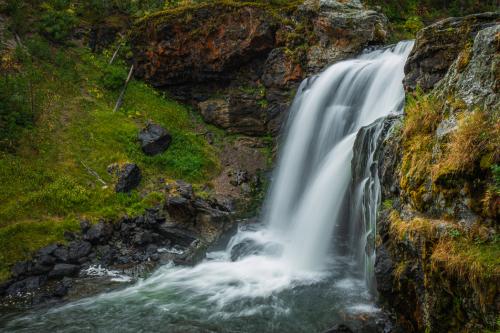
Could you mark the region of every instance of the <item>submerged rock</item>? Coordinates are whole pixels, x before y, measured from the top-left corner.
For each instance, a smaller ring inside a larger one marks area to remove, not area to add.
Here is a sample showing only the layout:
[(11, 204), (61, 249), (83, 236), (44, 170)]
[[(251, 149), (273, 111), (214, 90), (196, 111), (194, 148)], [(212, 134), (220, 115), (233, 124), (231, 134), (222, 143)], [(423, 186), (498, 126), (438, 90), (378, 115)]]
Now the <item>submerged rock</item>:
[(156, 124), (148, 124), (145, 128), (141, 130), (138, 137), (140, 141), (143, 152), (148, 155), (153, 156), (161, 153), (168, 149), (172, 140), (172, 136), (162, 127)]

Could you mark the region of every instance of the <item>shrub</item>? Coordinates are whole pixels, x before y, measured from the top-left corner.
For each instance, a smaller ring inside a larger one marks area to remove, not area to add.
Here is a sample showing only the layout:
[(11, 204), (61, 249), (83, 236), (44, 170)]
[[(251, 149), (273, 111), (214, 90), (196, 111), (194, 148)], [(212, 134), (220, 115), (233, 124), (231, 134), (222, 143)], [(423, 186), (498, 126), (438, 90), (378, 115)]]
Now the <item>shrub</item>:
[(77, 23), (76, 17), (74, 13), (71, 9), (59, 10), (55, 8), (47, 5), (45, 11), (42, 15), (40, 19), (40, 29), (43, 34), (55, 41), (60, 42), (65, 41), (71, 34), (75, 28)]
[(29, 87), (29, 83), (26, 76), (18, 74), (7, 74), (0, 78), (0, 149), (11, 148), (20, 136), (23, 129), (32, 125), (34, 121), (34, 115), (30, 106)]
[(125, 68), (121, 66), (116, 66), (110, 65), (112, 66), (106, 66), (103, 70), (102, 77), (101, 75), (100, 81), (104, 88), (111, 90), (117, 90), (122, 87), (126, 79), (127, 75)]

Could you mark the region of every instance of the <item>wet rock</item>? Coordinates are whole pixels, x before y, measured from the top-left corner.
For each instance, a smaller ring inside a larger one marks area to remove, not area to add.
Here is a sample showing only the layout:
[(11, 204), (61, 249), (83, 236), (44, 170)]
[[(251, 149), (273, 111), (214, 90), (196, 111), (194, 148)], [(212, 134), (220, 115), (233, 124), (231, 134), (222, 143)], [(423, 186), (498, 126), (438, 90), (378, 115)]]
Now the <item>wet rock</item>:
[(328, 330), (323, 333), (354, 333), (348, 326), (341, 324), (340, 325), (336, 325)]
[(136, 164), (132, 163), (127, 163), (121, 168), (118, 181), (115, 187), (115, 192), (129, 192), (134, 189), (138, 186), (142, 178), (140, 169)]
[(56, 297), (64, 297), (69, 291), (73, 284), (72, 280), (66, 277), (62, 279), (62, 281), (58, 283), (53, 292), (53, 295)]
[(172, 227), (165, 225), (159, 227), (158, 231), (160, 235), (170, 240), (175, 244), (177, 244), (186, 247), (190, 246), (193, 242), (197, 240), (197, 236), (191, 232), (176, 227)]
[(92, 243), (93, 244), (101, 244), (105, 242), (111, 237), (113, 230), (112, 226), (108, 223), (102, 221), (90, 227), (84, 236), (84, 239)]
[(141, 144), (141, 147), (144, 153), (148, 155), (153, 156), (161, 153), (168, 149), (172, 140), (171, 136), (164, 128), (159, 125), (150, 123), (145, 128), (141, 130), (138, 137)]
[(406, 75), (404, 80), (405, 88), (409, 91), (413, 91), (418, 86), (425, 91), (431, 90), (446, 74), (458, 55), (464, 48), (469, 39), (474, 38), (479, 31), (491, 26), (495, 25), (500, 17), (500, 13), (485, 13), (481, 14), (476, 14), (460, 18), (449, 18), (438, 22), (418, 32), (415, 46), (409, 58), (405, 67), (405, 71)]
[(80, 271), (80, 266), (76, 265), (68, 264), (56, 264), (49, 274), (49, 278), (56, 279), (66, 277), (70, 277), (78, 275), (79, 269)]
[(73, 262), (77, 262), (81, 259), (87, 256), (91, 251), (92, 247), (91, 243), (90, 243), (86, 241), (74, 241), (69, 244), (68, 251), (68, 260)]
[(45, 281), (47, 279), (43, 276), (32, 276), (20, 281), (14, 283), (10, 285), (6, 292), (7, 295), (16, 295), (22, 293), (33, 291), (41, 287)]

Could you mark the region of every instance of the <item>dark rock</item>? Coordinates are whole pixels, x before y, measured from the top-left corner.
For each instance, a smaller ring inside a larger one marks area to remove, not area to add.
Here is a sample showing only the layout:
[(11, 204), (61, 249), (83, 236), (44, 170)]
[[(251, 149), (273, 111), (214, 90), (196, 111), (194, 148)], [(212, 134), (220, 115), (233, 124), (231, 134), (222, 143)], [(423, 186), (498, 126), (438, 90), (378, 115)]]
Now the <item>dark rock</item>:
[(394, 268), (394, 264), (391, 257), (388, 252), (386, 248), (382, 245), (377, 248), (377, 252), (375, 266), (375, 275), (377, 283), (377, 287), (378, 291), (384, 294), (388, 295), (392, 290), (394, 276), (393, 275)]
[(51, 244), (37, 251), (37, 255), (40, 256), (52, 255), (54, 251), (58, 248), (58, 245), (54, 244)]
[(113, 227), (108, 223), (102, 221), (90, 227), (84, 236), (84, 239), (92, 243), (93, 244), (101, 244), (107, 241), (111, 236), (113, 232)]
[(38, 256), (37, 260), (37, 264), (48, 265), (52, 265), (56, 262), (56, 258), (50, 255), (41, 255), (43, 256)]
[(49, 274), (49, 278), (57, 279), (59, 278), (75, 276), (77, 275), (80, 269), (80, 266), (76, 265), (68, 264), (56, 264)]
[(141, 246), (149, 244), (153, 241), (153, 237), (150, 231), (141, 231), (136, 234), (135, 234), (133, 242), (134, 242), (134, 244)]
[(69, 258), (69, 252), (67, 248), (63, 247), (59, 247), (54, 251), (53, 255), (59, 263), (60, 262), (67, 262)]
[(81, 220), (80, 222), (80, 226), (82, 233), (86, 233), (91, 227), (92, 226), (90, 222), (91, 221), (85, 220)]
[(189, 199), (193, 198), (194, 195), (192, 185), (181, 180), (177, 180), (176, 183), (176, 190), (178, 194), (187, 199)]
[(23, 261), (21, 262), (17, 262), (13, 267), (11, 271), (12, 275), (14, 278), (18, 278), (22, 276), (27, 276), (31, 274), (33, 267), (33, 262), (29, 261)]
[(86, 241), (74, 241), (69, 244), (68, 257), (69, 260), (73, 262), (77, 262), (82, 258), (87, 256), (90, 252), (92, 248), (92, 244)]
[(32, 276), (20, 281), (14, 283), (10, 285), (6, 292), (7, 296), (8, 295), (14, 296), (18, 294), (37, 290), (38, 289), (45, 283), (46, 279), (44, 276)]
[(175, 221), (182, 222), (192, 222), (193, 218), (195, 217), (195, 213), (194, 209), (190, 200), (184, 197), (180, 196), (176, 196), (174, 197), (169, 197), (165, 204), (165, 208), (168, 213)]
[(57, 284), (53, 292), (53, 296), (58, 297), (64, 297), (69, 291), (73, 284), (72, 280), (70, 278), (66, 277), (64, 279)]
[(162, 127), (156, 124), (148, 124), (145, 128), (141, 130), (138, 137), (141, 143), (141, 147), (144, 153), (148, 155), (153, 156), (161, 153), (165, 151), (169, 146), (172, 140), (171, 135)]
[(72, 241), (76, 239), (77, 239), (77, 237), (75, 233), (73, 232), (68, 231), (64, 231), (63, 235), (64, 239), (68, 241)]
[(172, 227), (165, 225), (159, 226), (158, 232), (164, 237), (170, 240), (175, 244), (187, 247), (191, 245), (194, 241), (198, 239), (196, 235), (191, 232), (176, 227)]
[(354, 333), (348, 326), (341, 324), (340, 325), (336, 325), (333, 327), (324, 332), (325, 333)]
[(417, 35), (415, 46), (405, 66), (405, 75), (404, 83), (407, 90), (412, 91), (418, 86), (425, 91), (431, 90), (445, 75), (450, 67), (469, 40), (474, 38), (479, 31), (487, 27), (495, 25), (500, 17), (500, 13), (484, 13), (482, 14), (476, 14), (460, 18), (450, 18), (440, 21), (421, 30)]
[(127, 163), (121, 168), (118, 181), (115, 187), (116, 192), (129, 192), (134, 189), (138, 186), (141, 180), (141, 172), (139, 168), (136, 164), (131, 163)]

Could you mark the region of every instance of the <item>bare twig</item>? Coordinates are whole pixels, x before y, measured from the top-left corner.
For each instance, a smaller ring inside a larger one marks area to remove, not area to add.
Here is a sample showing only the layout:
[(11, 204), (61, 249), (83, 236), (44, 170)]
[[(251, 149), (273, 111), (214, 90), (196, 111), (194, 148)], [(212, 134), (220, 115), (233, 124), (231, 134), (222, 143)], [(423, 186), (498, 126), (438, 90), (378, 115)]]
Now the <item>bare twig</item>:
[(114, 109), (113, 112), (114, 113), (120, 108), (123, 102), (123, 101), (127, 87), (132, 77), (132, 75), (134, 71), (134, 65), (132, 65), (129, 72), (127, 79), (126, 79), (124, 87), (123, 87), (119, 97), (117, 101)]
[(94, 176), (97, 180), (105, 186), (107, 186), (107, 183), (100, 177), (98, 173), (89, 167), (82, 161), (80, 161), (81, 163), (90, 175)]
[(112, 64), (117, 56), (120, 49), (121, 49), (122, 45), (123, 44), (120, 44), (112, 56), (112, 57), (109, 62), (109, 65), (113, 65)]

